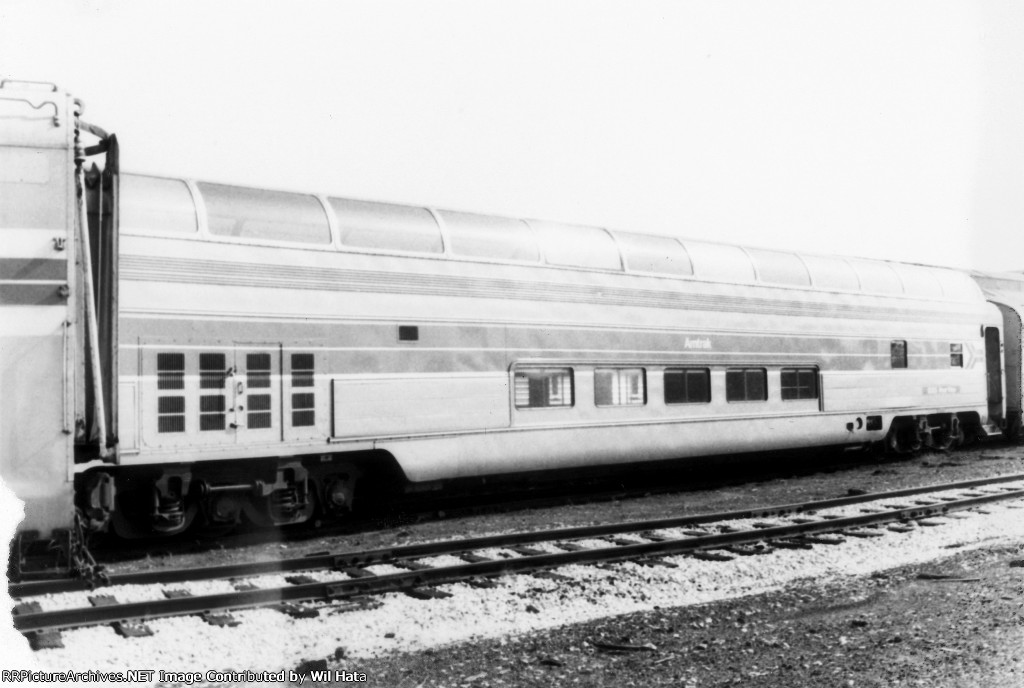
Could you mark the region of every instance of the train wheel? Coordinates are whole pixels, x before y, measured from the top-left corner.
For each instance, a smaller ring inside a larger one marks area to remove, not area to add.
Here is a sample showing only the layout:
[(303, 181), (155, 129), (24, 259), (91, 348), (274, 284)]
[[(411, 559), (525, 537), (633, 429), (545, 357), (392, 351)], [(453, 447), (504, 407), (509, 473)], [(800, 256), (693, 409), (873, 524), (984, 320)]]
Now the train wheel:
[(918, 429), (917, 422), (902, 422), (894, 423), (885, 439), (886, 447), (891, 453), (900, 455), (911, 454), (920, 450), (922, 446), (922, 439)]
[(936, 428), (931, 431), (932, 444), (932, 448), (944, 452), (957, 447), (961, 446), (964, 440), (964, 433), (958, 418), (954, 415), (949, 421)]
[(117, 496), (117, 507), (112, 515), (111, 522), (115, 534), (124, 539), (135, 539), (163, 535), (172, 535), (182, 532), (190, 526), (198, 510), (195, 504), (185, 499), (172, 501), (167, 498), (161, 498), (154, 490), (137, 489), (133, 490), (119, 490)]

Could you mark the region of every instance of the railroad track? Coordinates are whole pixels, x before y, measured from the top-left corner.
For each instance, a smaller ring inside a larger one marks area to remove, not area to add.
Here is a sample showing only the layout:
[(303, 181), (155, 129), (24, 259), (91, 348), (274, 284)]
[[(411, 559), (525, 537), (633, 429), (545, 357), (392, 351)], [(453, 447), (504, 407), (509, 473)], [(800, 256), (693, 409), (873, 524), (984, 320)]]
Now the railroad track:
[[(399, 591), (423, 598), (450, 596), (435, 586), (463, 582), (478, 586), (494, 586), (493, 578), (513, 573), (558, 576), (552, 569), (573, 564), (594, 565), (631, 561), (654, 566), (676, 566), (664, 557), (685, 555), (716, 559), (842, 542), (845, 537), (879, 537), (883, 525), (904, 529), (897, 523), (938, 517), (1002, 501), (1024, 499), (1024, 474), (738, 511), (500, 535), (339, 553), (320, 553), (307, 557), (204, 568), (111, 575), (105, 585), (163, 585), (193, 581), (251, 578), (268, 574), (333, 571), (346, 578), (319, 582), (308, 575), (290, 577), (288, 585), (259, 588), (240, 581), (231, 592), (194, 596), (182, 590), (164, 590), (166, 598), (121, 604), (111, 596), (97, 595), (89, 599), (93, 606), (47, 611), (28, 597), (87, 589), (87, 581), (69, 580), (20, 583), (9, 586), (10, 595), (17, 600), (13, 623), (37, 648), (60, 646), (60, 630), (111, 623), (124, 635), (149, 634), (145, 619), (201, 614), (210, 624), (235, 625), (231, 610), (274, 605), (291, 615), (317, 615), (317, 611), (298, 603), (318, 601), (355, 608), (373, 604), (372, 596)], [(815, 518), (820, 510), (883, 502), (852, 515), (828, 514)], [(421, 560), (452, 554), (462, 560), (457, 564), (431, 566)], [(368, 567), (384, 564), (399, 570), (377, 575)], [(728, 521), (775, 519), (755, 522), (749, 527), (730, 527)], [(480, 552), (501, 549), (501, 556), (484, 556)], [(916, 497), (911, 503), (891, 503)]]

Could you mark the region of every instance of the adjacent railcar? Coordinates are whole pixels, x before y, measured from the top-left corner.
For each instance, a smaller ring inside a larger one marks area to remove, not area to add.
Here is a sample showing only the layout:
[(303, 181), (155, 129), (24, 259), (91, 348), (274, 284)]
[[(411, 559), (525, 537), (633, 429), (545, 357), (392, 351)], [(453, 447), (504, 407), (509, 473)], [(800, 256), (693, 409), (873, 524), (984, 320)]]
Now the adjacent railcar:
[[(974, 272), (973, 276), (988, 300), (999, 308), (1003, 323), (1005, 398), (1006, 420), (1005, 435), (1015, 438), (1021, 437), (1022, 413), (1022, 387), (1024, 387), (1024, 369), (1022, 369), (1022, 339), (1022, 314), (1024, 314), (1024, 273), (990, 273)], [(1000, 383), (1000, 376), (994, 374), (988, 379), (993, 387), (992, 394), (997, 393), (995, 386)]]
[(74, 102), (67, 94), (12, 87), (7, 81), (0, 83), (0, 391), (0, 478), (25, 504), (24, 528), (45, 537), (58, 529), (68, 529), (73, 522), (74, 414), (71, 405), (77, 390), (84, 384), (72, 353), (82, 348), (78, 265), (81, 240), (76, 234), (78, 209), (75, 152)]
[[(57, 122), (37, 121), (40, 96), (6, 93), (9, 100), (30, 102), (28, 134), (0, 141), (0, 169), (18, 170), (59, 131), (62, 137), (49, 168), (51, 186), (28, 189), (27, 172), (7, 173), (0, 202), (0, 231), (19, 240), (18, 258), (36, 256), (57, 276), (44, 304), (3, 302), (5, 321), (35, 323), (49, 307), (37, 341), (4, 333), (3, 372), (20, 396), (49, 390), (29, 407), (3, 399), (4, 478), (20, 479), (19, 494), (42, 481), (68, 517), (71, 491), (88, 525), (129, 536), (179, 532), (194, 523), (225, 527), (244, 518), (272, 526), (350, 509), (360, 480), (377, 475), (422, 488), (458, 479), (790, 448), (883, 442), (907, 452), (926, 443), (947, 446), (967, 435), (992, 434), (1003, 421), (1001, 315), (967, 274), (948, 269), (750, 248), (556, 223), (119, 173), (112, 136), (95, 148), (107, 157), (104, 171), (84, 169), (73, 143), (82, 124), (59, 107)], [(35, 413), (53, 438), (43, 458), (32, 454), (22, 425)], [(21, 264), (6, 247), (4, 294), (14, 294)], [(40, 214), (58, 197), (64, 212), (30, 231), (22, 219)], [(61, 259), (50, 255), (62, 235)], [(57, 522), (36, 523), (44, 533)]]

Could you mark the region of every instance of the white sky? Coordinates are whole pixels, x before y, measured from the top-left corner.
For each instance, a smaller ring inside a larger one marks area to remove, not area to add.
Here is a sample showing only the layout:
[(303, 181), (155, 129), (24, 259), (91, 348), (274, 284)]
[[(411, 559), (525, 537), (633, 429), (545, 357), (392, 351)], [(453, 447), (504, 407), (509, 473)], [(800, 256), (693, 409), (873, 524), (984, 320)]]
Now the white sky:
[(0, 6), (0, 77), (54, 81), (87, 102), (85, 119), (118, 134), (127, 170), (606, 226), (613, 228), (758, 245), (988, 269), (1024, 269), (1024, 78), (1024, 4), (1010, 0), (983, 2), (901, 1), (667, 2), (257, 2), (6, 0)]

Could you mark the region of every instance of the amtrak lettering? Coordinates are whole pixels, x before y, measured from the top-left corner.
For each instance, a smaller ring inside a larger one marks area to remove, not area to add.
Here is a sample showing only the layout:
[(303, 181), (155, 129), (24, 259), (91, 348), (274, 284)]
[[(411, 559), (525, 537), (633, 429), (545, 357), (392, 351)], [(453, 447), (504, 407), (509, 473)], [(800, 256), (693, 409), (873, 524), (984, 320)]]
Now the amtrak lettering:
[(684, 344), (684, 348), (689, 349), (695, 349), (710, 350), (712, 347), (710, 338), (705, 337), (699, 338), (691, 338), (687, 337)]
[(943, 385), (941, 386), (927, 386), (922, 388), (922, 394), (927, 395), (939, 395), (960, 394), (960, 387), (951, 385)]

